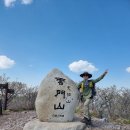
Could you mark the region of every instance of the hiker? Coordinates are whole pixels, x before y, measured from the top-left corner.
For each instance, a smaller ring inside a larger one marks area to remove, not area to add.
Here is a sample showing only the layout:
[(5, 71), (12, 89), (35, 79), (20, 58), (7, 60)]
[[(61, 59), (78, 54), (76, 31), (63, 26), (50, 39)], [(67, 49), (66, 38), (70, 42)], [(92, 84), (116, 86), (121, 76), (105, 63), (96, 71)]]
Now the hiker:
[(83, 79), (84, 80), (80, 82), (78, 86), (78, 90), (80, 91), (81, 96), (81, 100), (84, 101), (84, 117), (81, 121), (82, 123), (86, 123), (88, 125), (92, 125), (90, 112), (89, 111), (89, 107), (91, 102), (93, 98), (96, 94), (95, 85), (95, 83), (99, 82), (100, 80), (104, 78), (104, 77), (108, 72), (108, 70), (106, 70), (100, 77), (94, 80), (94, 79), (89, 80), (92, 76), (93, 75), (87, 72), (85, 72), (80, 75)]

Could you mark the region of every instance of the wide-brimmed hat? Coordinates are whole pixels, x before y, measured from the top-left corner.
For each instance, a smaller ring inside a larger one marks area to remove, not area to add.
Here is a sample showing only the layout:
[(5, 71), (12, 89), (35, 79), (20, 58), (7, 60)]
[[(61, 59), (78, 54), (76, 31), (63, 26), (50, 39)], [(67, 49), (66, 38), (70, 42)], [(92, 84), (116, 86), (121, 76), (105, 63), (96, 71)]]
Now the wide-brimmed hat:
[(88, 76), (90, 79), (92, 76), (93, 75), (87, 72), (85, 72), (79, 75), (82, 77), (84, 76)]

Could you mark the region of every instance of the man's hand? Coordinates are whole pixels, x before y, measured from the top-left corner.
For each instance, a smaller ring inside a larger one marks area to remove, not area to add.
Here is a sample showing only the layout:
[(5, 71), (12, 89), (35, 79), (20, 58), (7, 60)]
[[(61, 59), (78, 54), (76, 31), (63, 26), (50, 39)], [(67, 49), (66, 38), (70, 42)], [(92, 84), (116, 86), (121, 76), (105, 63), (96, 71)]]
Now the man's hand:
[(108, 72), (108, 69), (104, 72), (105, 76)]

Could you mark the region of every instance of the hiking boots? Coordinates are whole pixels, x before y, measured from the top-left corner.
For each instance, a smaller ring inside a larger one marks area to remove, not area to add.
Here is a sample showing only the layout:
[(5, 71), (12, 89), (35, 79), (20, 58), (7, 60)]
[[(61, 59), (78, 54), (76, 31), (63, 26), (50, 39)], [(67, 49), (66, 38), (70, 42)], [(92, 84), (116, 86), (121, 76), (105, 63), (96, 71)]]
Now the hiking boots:
[(86, 124), (87, 125), (92, 125), (91, 119), (89, 119), (85, 117), (81, 120), (81, 122)]

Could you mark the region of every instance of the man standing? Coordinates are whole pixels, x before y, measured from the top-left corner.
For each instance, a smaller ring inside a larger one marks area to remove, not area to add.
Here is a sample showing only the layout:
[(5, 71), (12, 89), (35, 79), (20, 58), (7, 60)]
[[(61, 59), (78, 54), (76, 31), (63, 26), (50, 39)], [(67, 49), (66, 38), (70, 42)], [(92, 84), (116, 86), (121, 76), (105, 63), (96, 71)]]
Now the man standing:
[(92, 75), (92, 74), (87, 73), (89, 72), (85, 72), (80, 75), (83, 79), (84, 80), (80, 82), (78, 86), (78, 90), (79, 89), (82, 96), (85, 101), (84, 104), (84, 117), (81, 121), (82, 123), (86, 123), (87, 125), (91, 125), (91, 116), (89, 111), (89, 107), (92, 99), (95, 94), (94, 87), (95, 87), (95, 83), (99, 82), (100, 80), (104, 78), (104, 77), (108, 72), (108, 70), (106, 70), (100, 77), (94, 80), (94, 79), (89, 80), (90, 77), (91, 79)]

